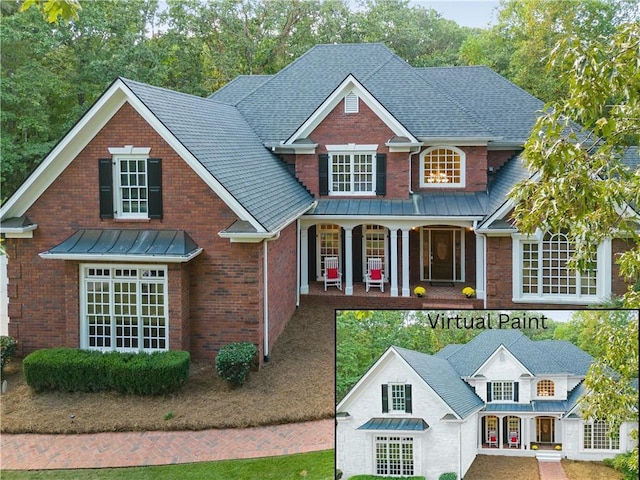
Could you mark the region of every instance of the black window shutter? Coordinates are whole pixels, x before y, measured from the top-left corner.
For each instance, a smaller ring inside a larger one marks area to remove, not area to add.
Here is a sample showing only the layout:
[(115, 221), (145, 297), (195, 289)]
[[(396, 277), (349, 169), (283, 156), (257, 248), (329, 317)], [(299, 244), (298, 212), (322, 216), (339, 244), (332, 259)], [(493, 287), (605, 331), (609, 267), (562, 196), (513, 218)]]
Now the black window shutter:
[(492, 384), (491, 382), (487, 382), (487, 402), (491, 402), (492, 400)]
[(412, 413), (412, 388), (411, 384), (405, 384), (405, 412), (408, 413)]
[(149, 218), (153, 218), (162, 219), (163, 210), (162, 201), (162, 180), (161, 159), (157, 158), (148, 158), (147, 163), (148, 191), (149, 213), (148, 211)]
[(329, 154), (319, 154), (319, 195), (329, 195)]
[(99, 192), (100, 214), (100, 218), (114, 218), (113, 198), (114, 194), (113, 189), (112, 158), (98, 159), (99, 165)]
[(519, 400), (519, 382), (514, 382), (513, 388), (514, 390), (514, 399), (513, 397), (514, 402), (518, 402)]
[(376, 195), (386, 195), (386, 154), (376, 154)]
[(389, 410), (388, 405), (388, 385), (386, 384), (382, 384), (382, 412), (387, 414)]

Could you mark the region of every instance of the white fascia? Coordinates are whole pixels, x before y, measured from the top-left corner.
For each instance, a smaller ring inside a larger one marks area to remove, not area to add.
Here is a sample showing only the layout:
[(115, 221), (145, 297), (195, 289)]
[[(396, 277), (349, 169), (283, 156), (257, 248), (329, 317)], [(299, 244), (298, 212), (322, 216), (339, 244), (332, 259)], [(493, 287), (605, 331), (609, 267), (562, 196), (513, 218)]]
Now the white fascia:
[(200, 254), (203, 250), (201, 247), (186, 255), (124, 255), (102, 254), (83, 254), (55, 253), (43, 252), (38, 255), (42, 258), (47, 259), (85, 261), (116, 262), (136, 262), (169, 263), (184, 263), (188, 262)]
[(32, 224), (24, 227), (2, 228), (0, 225), (0, 234), (4, 234), (6, 238), (33, 238), (33, 231), (37, 229), (38, 225), (36, 224)]
[(400, 136), (407, 137), (411, 144), (419, 145), (420, 143), (401, 123), (396, 120), (384, 106), (370, 93), (366, 89), (351, 73), (327, 98), (314, 112), (281, 146), (293, 147), (293, 142), (299, 139), (307, 138), (336, 106), (340, 103), (346, 94), (352, 91), (378, 116), (383, 123), (388, 126), (396, 136)]

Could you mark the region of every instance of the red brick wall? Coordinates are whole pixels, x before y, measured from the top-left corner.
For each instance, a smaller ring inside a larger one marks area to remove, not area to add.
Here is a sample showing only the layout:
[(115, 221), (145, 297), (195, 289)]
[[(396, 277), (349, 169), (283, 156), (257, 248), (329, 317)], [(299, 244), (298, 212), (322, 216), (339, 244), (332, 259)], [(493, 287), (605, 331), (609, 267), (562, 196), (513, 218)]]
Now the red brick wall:
[(292, 316), (296, 309), (297, 287), (297, 225), (295, 221), (282, 231), (280, 237), (276, 240), (268, 242), (268, 288), (269, 296), (268, 300), (269, 322), (269, 346), (270, 354), (276, 341), (285, 328), (288, 319)]
[(465, 188), (438, 188), (421, 187), (420, 184), (423, 173), (423, 167), (421, 157), (422, 152), (432, 147), (425, 147), (420, 153), (412, 156), (412, 189), (416, 192), (451, 191), (464, 191), (469, 192), (486, 191), (487, 187), (487, 148), (484, 146), (470, 146), (466, 147), (455, 147), (465, 153)]
[[(218, 236), (218, 232), (232, 224), (238, 218), (226, 205), (129, 105), (125, 105), (93, 139), (25, 214), (38, 226), (32, 239), (11, 239), (7, 241), (10, 257), (8, 269), (10, 301), (10, 334), (18, 338), (24, 354), (42, 347), (79, 346), (78, 327), (78, 262), (41, 259), (38, 254), (58, 244), (81, 228), (184, 229), (204, 251), (187, 265), (176, 265), (169, 268), (171, 348), (191, 348), (193, 357), (213, 359), (220, 346), (231, 341), (249, 340), (259, 345), (262, 325), (262, 299), (260, 295), (262, 260), (262, 245), (232, 243)], [(164, 219), (138, 222), (99, 219), (98, 175), (98, 158), (109, 157), (108, 147), (121, 147), (127, 145), (151, 148), (150, 156), (162, 158)]]
[(387, 193), (383, 198), (409, 198), (408, 180), (409, 153), (390, 153), (385, 144), (395, 135), (362, 100), (358, 114), (345, 114), (343, 103), (339, 103), (316, 128), (310, 136), (311, 140), (318, 145), (315, 155), (296, 155), (296, 174), (299, 180), (311, 191), (314, 196), (319, 197), (319, 181), (318, 154), (327, 153), (326, 145), (340, 145), (352, 143), (359, 144), (378, 144), (377, 153), (387, 153), (387, 179), (386, 183)]

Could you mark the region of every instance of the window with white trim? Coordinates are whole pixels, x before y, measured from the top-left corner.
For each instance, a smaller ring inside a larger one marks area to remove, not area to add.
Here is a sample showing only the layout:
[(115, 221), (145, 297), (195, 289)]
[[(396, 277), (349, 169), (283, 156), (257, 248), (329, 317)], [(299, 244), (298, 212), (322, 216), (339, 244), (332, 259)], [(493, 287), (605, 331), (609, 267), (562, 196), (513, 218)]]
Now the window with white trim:
[(551, 380), (546, 379), (544, 380), (540, 380), (537, 384), (537, 396), (542, 397), (555, 396), (555, 383)]
[(379, 258), (382, 260), (383, 270), (382, 274), (384, 274), (386, 263), (386, 243), (387, 231), (386, 227), (379, 225), (365, 225), (363, 228), (363, 276), (366, 272), (369, 258)]
[(551, 233), (547, 232), (540, 238), (522, 240), (519, 246), (520, 254), (520, 279), (520, 294), (523, 298), (534, 297), (567, 297), (593, 299), (598, 296), (598, 284), (597, 280), (598, 270), (598, 257), (593, 259), (593, 268), (583, 273), (569, 267), (569, 263), (574, 253), (574, 247), (564, 233)]
[(111, 266), (97, 266), (83, 265), (81, 269), (82, 284), (81, 301), (82, 323), (81, 327), (82, 333), (81, 343), (84, 348), (106, 351), (161, 351), (168, 350), (168, 313), (167, 270), (165, 266), (145, 266), (139, 267), (127, 265)]
[(491, 383), (492, 393), (492, 401), (514, 401), (514, 382), (510, 381), (494, 381)]
[(433, 147), (422, 152), (420, 156), (422, 168), (421, 187), (465, 187), (465, 167), (466, 157), (463, 151), (454, 147)]
[(388, 436), (375, 436), (375, 466), (377, 475), (387, 475), (391, 476), (410, 475), (414, 475), (414, 446), (412, 437)]
[(341, 228), (339, 225), (331, 224), (318, 224), (316, 228), (317, 243), (318, 247), (317, 270), (317, 276), (318, 280), (322, 280), (322, 274), (325, 270), (324, 263), (326, 257), (338, 257), (340, 260), (341, 244)]
[(620, 439), (619, 430), (611, 435), (610, 426), (606, 421), (595, 420), (595, 421), (583, 424), (583, 444), (585, 449), (612, 450), (620, 450)]
[(351, 195), (366, 195), (375, 194), (375, 152), (346, 152), (344, 153), (331, 153), (329, 156), (330, 178), (330, 194)]
[(120, 206), (118, 212), (120, 217), (138, 217), (147, 218), (148, 207), (147, 186), (147, 160), (146, 156), (142, 157), (127, 156), (123, 157), (115, 157), (115, 168), (114, 170), (116, 190), (116, 205)]

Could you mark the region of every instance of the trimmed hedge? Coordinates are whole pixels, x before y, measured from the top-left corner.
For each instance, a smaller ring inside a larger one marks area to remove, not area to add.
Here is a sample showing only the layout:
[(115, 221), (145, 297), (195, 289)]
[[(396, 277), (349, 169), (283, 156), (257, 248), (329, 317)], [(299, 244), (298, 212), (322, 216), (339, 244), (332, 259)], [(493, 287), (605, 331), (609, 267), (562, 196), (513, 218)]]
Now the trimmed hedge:
[(243, 385), (250, 370), (254, 364), (256, 357), (257, 349), (255, 345), (249, 342), (238, 342), (228, 344), (220, 348), (215, 361), (216, 370), (221, 377), (230, 382), (233, 386), (238, 387)]
[(457, 474), (453, 472), (448, 472), (440, 475), (439, 480), (457, 480)]
[(425, 480), (425, 476), (404, 476), (400, 477), (394, 476), (388, 476), (366, 475), (357, 475), (355, 476), (349, 477), (349, 480), (410, 480)]
[(7, 336), (0, 336), (0, 373), (3, 373), (4, 368), (15, 354), (17, 349), (17, 341), (13, 337)]
[(108, 390), (137, 395), (159, 395), (174, 392), (187, 382), (189, 372), (190, 354), (185, 351), (175, 351), (147, 353), (129, 353), (89, 351), (71, 348), (53, 348), (35, 351), (23, 359), (23, 372), (27, 384), (36, 391), (94, 392)]

